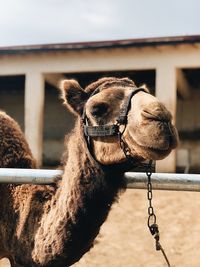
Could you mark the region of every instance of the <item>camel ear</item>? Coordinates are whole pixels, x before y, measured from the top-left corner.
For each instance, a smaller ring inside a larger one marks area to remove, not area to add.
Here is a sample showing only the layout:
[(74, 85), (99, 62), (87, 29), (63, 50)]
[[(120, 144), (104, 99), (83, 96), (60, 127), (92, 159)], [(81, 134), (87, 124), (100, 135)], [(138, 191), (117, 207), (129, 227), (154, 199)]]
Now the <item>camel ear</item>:
[(88, 97), (87, 93), (81, 88), (78, 82), (72, 79), (73, 80), (63, 80), (61, 83), (60, 89), (61, 91), (61, 98), (63, 99), (65, 107), (66, 106), (72, 112), (80, 115), (82, 114), (84, 105)]
[(143, 84), (139, 87), (142, 88), (146, 91), (144, 92), (150, 93), (150, 91), (147, 86), (146, 84)]

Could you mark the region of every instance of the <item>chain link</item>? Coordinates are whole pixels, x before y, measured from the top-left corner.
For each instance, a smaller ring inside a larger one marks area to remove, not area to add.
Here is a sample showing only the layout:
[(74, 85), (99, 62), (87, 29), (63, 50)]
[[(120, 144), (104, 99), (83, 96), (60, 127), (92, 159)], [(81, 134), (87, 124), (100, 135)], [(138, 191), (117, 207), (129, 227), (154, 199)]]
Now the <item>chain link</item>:
[(171, 266), (168, 259), (166, 254), (163, 248), (160, 243), (160, 237), (158, 225), (156, 223), (156, 214), (155, 216), (153, 205), (152, 206), (153, 193), (152, 189), (153, 189), (151, 180), (152, 170), (152, 160), (150, 160), (148, 165), (147, 167), (146, 174), (148, 179), (147, 182), (147, 198), (149, 203), (148, 210), (148, 217), (147, 224), (151, 234), (153, 235), (156, 242), (156, 250), (159, 251), (159, 249), (162, 253), (166, 261), (168, 267), (170, 267)]
[(149, 202), (148, 213), (149, 217), (148, 215), (148, 221), (147, 221), (149, 229), (150, 229), (150, 228), (152, 224), (156, 224), (156, 216), (154, 212), (154, 209), (152, 205), (153, 194), (152, 189), (151, 177), (152, 173), (152, 161), (150, 161), (147, 167), (146, 174), (148, 179), (147, 182), (147, 198)]
[(134, 157), (133, 156), (131, 152), (131, 150), (125, 141), (126, 140), (123, 140), (122, 136), (125, 130), (125, 126), (122, 132), (119, 132), (119, 138), (120, 146), (124, 153), (125, 157), (129, 160), (130, 160)]

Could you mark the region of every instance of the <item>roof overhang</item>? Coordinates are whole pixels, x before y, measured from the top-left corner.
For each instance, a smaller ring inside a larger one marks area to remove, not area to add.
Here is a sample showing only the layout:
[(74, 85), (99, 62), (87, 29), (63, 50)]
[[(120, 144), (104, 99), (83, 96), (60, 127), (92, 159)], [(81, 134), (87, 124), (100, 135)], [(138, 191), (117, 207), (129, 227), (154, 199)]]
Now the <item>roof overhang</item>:
[(4, 47), (0, 47), (0, 55), (19, 54), (36, 53), (47, 52), (68, 51), (72, 50), (105, 49), (122, 48), (131, 47), (164, 46), (162, 45), (168, 46), (172, 45), (189, 44), (200, 43), (200, 35), (195, 35), (191, 36), (182, 36), (166, 37), (144, 38), (136, 39), (116, 40), (104, 41), (84, 42), (64, 43), (52, 44), (32, 45), (14, 46)]

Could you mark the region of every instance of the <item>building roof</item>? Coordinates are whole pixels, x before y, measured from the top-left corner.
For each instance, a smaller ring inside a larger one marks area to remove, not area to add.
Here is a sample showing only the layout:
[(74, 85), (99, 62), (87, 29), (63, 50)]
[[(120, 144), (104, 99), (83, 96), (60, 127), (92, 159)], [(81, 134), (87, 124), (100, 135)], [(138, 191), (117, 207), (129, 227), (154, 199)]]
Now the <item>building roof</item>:
[(200, 35), (194, 35), (192, 36), (182, 36), (164, 37), (144, 38), (136, 39), (114, 40), (86, 42), (61, 43), (55, 44), (50, 44), (30, 45), (16, 46), (0, 47), (0, 55), (5, 54), (23, 54), (30, 53), (47, 52), (62, 51), (75, 50), (98, 49), (104, 48), (105, 49), (114, 48), (137, 47), (157, 46), (164, 45), (170, 45), (187, 44), (200, 43)]

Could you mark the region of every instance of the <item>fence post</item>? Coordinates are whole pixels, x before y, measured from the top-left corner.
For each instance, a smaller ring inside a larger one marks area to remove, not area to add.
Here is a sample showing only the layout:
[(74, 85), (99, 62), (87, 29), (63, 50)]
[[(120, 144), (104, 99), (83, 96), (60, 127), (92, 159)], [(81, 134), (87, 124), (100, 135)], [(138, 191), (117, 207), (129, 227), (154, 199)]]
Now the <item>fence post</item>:
[(26, 74), (25, 87), (25, 135), (27, 140), (29, 144), (34, 157), (35, 157), (39, 165), (43, 164), (42, 163), (42, 158), (43, 136), (43, 123), (44, 101), (44, 78), (42, 74), (37, 72), (31, 72)]
[[(177, 88), (176, 75), (176, 71), (175, 67), (171, 66), (166, 65), (168, 64), (163, 63), (163, 65), (159, 66), (156, 70), (156, 96), (160, 101), (164, 103), (167, 108), (169, 109), (172, 114), (174, 124), (176, 121), (176, 112), (177, 92)], [(176, 170), (176, 152), (172, 151), (168, 157), (163, 160), (159, 161), (156, 162), (156, 171), (159, 172), (175, 172)]]

